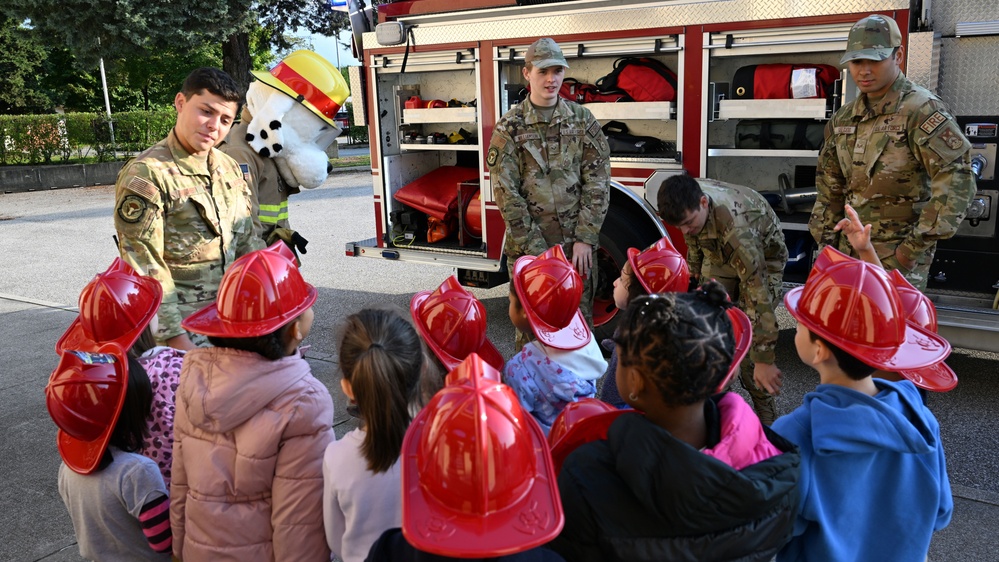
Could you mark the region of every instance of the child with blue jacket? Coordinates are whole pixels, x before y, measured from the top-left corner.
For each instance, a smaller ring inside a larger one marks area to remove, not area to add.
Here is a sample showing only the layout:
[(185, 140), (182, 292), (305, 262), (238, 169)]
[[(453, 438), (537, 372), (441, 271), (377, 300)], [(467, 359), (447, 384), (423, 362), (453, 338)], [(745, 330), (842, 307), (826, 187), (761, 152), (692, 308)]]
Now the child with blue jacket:
[(944, 339), (906, 320), (898, 291), (881, 267), (853, 259), (827, 246), (820, 255), (804, 286), (791, 290), (784, 299), (787, 309), (798, 322), (795, 344), (800, 359), (818, 371), (821, 383), (794, 412), (775, 421), (773, 429), (801, 448), (801, 502), (791, 541), (778, 553), (777, 561), (918, 561), (926, 558), (932, 534), (949, 524), (953, 506), (937, 419), (923, 404), (914, 385), (908, 381), (894, 382), (871, 377), (875, 370), (915, 370), (940, 363), (951, 351)]
[(520, 331), (533, 334), (536, 340), (528, 343), (504, 367), (503, 382), (514, 390), (524, 409), (533, 415), (547, 435), (555, 419), (566, 405), (582, 398), (592, 398), (596, 392), (595, 382), (606, 370), (607, 364), (579, 309), (583, 281), (567, 259), (561, 247), (556, 245), (539, 256), (524, 256), (518, 259), (512, 271), (509, 314), (512, 323)]

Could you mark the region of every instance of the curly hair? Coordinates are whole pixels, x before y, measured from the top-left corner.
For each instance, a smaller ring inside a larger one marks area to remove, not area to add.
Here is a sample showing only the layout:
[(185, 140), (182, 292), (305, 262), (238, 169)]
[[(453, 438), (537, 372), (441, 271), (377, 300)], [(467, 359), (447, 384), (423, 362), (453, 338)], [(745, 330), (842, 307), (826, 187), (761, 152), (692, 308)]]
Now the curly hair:
[(731, 321), (724, 310), (732, 306), (723, 286), (716, 281), (709, 281), (694, 293), (665, 293), (636, 298), (626, 310), (614, 339), (618, 347), (618, 359), (621, 366), (636, 368), (646, 380), (657, 388), (666, 404), (672, 406), (693, 404), (706, 399), (712, 395), (729, 370), (733, 358), (735, 343)]

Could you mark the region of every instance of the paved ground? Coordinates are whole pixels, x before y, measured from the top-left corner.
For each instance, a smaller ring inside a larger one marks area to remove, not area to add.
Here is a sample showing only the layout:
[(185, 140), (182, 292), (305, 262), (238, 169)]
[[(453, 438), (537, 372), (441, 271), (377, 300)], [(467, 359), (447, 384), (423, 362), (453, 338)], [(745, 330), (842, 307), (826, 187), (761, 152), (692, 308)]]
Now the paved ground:
[[(71, 523), (56, 491), (56, 472), (59, 460), (54, 444), (55, 429), (45, 410), (43, 388), (56, 362), (53, 345), (74, 316), (79, 291), (95, 273), (105, 268), (116, 255), (111, 238), (112, 189), (105, 187), (0, 195), (0, 256), (4, 256), (0, 281), (0, 416), (0, 561), (79, 561)], [(344, 242), (369, 238), (374, 235), (370, 176), (363, 173), (335, 174), (323, 187), (297, 195), (291, 199), (291, 222), (311, 241), (302, 272), (320, 290), (308, 357), (318, 378), (328, 385), (337, 403), (337, 434), (354, 426), (346, 415), (339, 389), (335, 347), (337, 325), (345, 315), (371, 303), (406, 308), (413, 292), (437, 286), (450, 272), (445, 268), (344, 257)], [(958, 349), (949, 361), (962, 380), (952, 393), (931, 396), (930, 406), (941, 421), (956, 504), (953, 524), (935, 536), (930, 556), (933, 561), (999, 561), (995, 538), (999, 533), (999, 422), (994, 414), (999, 393), (999, 356)], [(782, 309), (778, 363), (785, 372), (786, 388), (778, 403), (787, 412), (817, 383), (817, 376), (801, 365), (793, 351), (793, 323)], [(506, 358), (514, 353), (512, 331), (506, 318), (507, 286), (475, 291), (489, 312), (491, 338)]]

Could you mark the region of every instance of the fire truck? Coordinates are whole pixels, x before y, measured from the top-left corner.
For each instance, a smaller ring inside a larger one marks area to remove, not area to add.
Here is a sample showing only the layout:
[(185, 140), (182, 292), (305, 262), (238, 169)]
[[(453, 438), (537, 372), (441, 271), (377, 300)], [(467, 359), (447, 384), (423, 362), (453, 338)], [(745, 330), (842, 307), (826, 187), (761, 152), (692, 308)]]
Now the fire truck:
[[(571, 65), (565, 75), (589, 84), (608, 73), (620, 57), (649, 57), (661, 61), (678, 75), (675, 100), (585, 104), (599, 122), (624, 122), (630, 133), (664, 140), (669, 153), (613, 153), (610, 208), (602, 226), (598, 256), (601, 284), (593, 315), (597, 325), (613, 320), (611, 287), (629, 247), (644, 248), (667, 233), (684, 252), (682, 235), (665, 227), (656, 214), (657, 189), (666, 177), (682, 172), (748, 186), (764, 193), (778, 211), (790, 256), (785, 272), (785, 284), (804, 283), (817, 249), (806, 227), (814, 198), (817, 150), (800, 147), (748, 147), (736, 140), (742, 127), (771, 120), (823, 123), (858, 94), (848, 72), (838, 67), (850, 27), (863, 16), (878, 12), (894, 18), (902, 31), (906, 57), (904, 71), (911, 80), (937, 93), (948, 105), (972, 144), (978, 191), (956, 236), (939, 244), (927, 292), (936, 304), (941, 333), (956, 346), (999, 352), (999, 241), (996, 230), (999, 196), (996, 168), (999, 114), (999, 3), (974, 0), (681, 0), (415, 0), (379, 5), (376, 10), (349, 0), (354, 47), (362, 66), (350, 68), (355, 122), (369, 125), (375, 237), (346, 244), (347, 255), (438, 264), (455, 268), (463, 285), (489, 287), (508, 280), (502, 252), (505, 227), (494, 199), (485, 159), (494, 125), (522, 94), (525, 49), (538, 37), (553, 37)], [(776, 99), (741, 99), (734, 79), (739, 68), (769, 63), (833, 65), (839, 75), (828, 98)], [(430, 243), (421, 215), (395, 198), (402, 188), (440, 168), (472, 169), (469, 181), (445, 182), (444, 191), (457, 190), (458, 226), (454, 234)]]

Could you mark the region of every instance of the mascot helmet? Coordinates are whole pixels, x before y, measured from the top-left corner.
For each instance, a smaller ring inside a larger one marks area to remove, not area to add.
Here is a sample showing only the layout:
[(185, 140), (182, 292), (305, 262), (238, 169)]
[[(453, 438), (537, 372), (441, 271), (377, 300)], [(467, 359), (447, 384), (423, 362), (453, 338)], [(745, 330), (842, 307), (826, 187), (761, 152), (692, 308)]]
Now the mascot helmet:
[(349, 89), (340, 71), (323, 57), (311, 51), (299, 50), (293, 52), (268, 72), (258, 71), (252, 72), (256, 79), (287, 94), (301, 103), (311, 111), (330, 125), (335, 125), (334, 117), (349, 95)]

